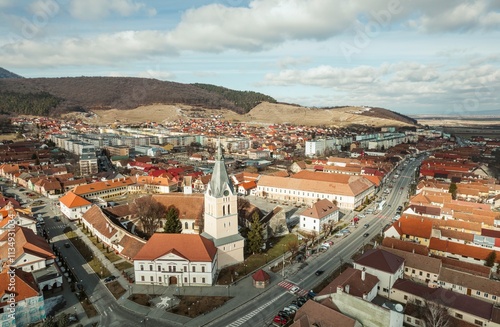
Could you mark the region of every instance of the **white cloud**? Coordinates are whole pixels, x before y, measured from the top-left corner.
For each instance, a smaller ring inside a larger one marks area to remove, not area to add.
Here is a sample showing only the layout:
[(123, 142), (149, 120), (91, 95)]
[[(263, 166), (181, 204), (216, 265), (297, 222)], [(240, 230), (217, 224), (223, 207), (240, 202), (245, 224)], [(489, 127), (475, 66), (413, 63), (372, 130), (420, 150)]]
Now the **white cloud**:
[[(422, 64), (413, 62), (401, 62), (393, 64), (382, 64), (374, 67), (362, 66), (351, 68), (339, 68), (325, 65), (303, 70), (284, 70), (277, 73), (266, 75), (262, 85), (273, 86), (301, 87), (316, 86), (329, 90), (330, 105), (346, 105), (344, 104), (383, 106), (390, 108), (417, 106), (427, 106), (441, 107), (441, 110), (451, 112), (451, 110), (460, 111), (465, 114), (467, 104), (473, 103), (479, 109), (498, 109), (498, 94), (500, 94), (500, 72), (496, 66), (490, 64), (476, 65), (466, 63), (457, 66), (453, 65)], [(291, 95), (286, 101), (297, 102)]]
[(15, 0), (0, 0), (0, 8), (5, 8), (13, 6), (15, 2)]
[(311, 58), (301, 57), (300, 58), (287, 56), (289, 57), (287, 57), (283, 58), (278, 61), (278, 66), (282, 69), (288, 68), (294, 66), (305, 64), (311, 61)]
[[(116, 13), (122, 16), (129, 16), (147, 7), (144, 3), (131, 0), (72, 0), (69, 6), (69, 11), (73, 17), (83, 20), (91, 20), (103, 18), (113, 13)], [(147, 12), (151, 13), (150, 8)]]
[(44, 41), (22, 40), (16, 43), (5, 45), (0, 48), (0, 62), (13, 66), (41, 66), (45, 65), (52, 66), (75, 65), (114, 65), (129, 59), (144, 60), (155, 55), (176, 53), (167, 43), (163, 33), (156, 31), (125, 31), (112, 34), (105, 34), (90, 38), (69, 38), (58, 41)]
[(170, 80), (175, 79), (175, 74), (172, 73), (167, 71), (160, 70), (146, 69), (148, 70), (138, 73), (137, 77), (147, 78), (151, 78), (161, 80)]

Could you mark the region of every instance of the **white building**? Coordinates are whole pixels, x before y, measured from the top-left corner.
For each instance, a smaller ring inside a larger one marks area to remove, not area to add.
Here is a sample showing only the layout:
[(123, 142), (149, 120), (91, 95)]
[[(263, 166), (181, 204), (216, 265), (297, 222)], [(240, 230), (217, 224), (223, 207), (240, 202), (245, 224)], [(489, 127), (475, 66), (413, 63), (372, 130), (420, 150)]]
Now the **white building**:
[(244, 261), (244, 238), (239, 234), (238, 227), (237, 193), (227, 173), (221, 147), (219, 145), (212, 176), (205, 193), (204, 224), (204, 231), (201, 235), (213, 241), (218, 250), (218, 269)]
[(85, 212), (92, 206), (92, 203), (85, 199), (86, 198), (81, 197), (70, 191), (63, 196), (59, 199), (61, 213), (65, 216), (70, 220), (76, 220), (80, 219)]
[(191, 286), (210, 286), (214, 283), (217, 271), (218, 262), (217, 249), (212, 241), (198, 234), (179, 234), (155, 233), (133, 259), (134, 265), (135, 280), (137, 284), (143, 284)]
[(398, 278), (403, 278), (404, 270), (404, 259), (389, 252), (377, 249), (373, 249), (366, 252), (358, 259), (354, 263), (354, 268), (360, 270), (364, 270), (368, 273), (377, 277), (380, 281), (378, 293), (383, 296), (388, 297), (391, 289)]
[(301, 213), (300, 218), (299, 229), (310, 232), (315, 232), (319, 234), (323, 232), (324, 226), (333, 223), (337, 223), (339, 218), (339, 210), (337, 206), (327, 199), (323, 199), (315, 203), (309, 208), (307, 208)]

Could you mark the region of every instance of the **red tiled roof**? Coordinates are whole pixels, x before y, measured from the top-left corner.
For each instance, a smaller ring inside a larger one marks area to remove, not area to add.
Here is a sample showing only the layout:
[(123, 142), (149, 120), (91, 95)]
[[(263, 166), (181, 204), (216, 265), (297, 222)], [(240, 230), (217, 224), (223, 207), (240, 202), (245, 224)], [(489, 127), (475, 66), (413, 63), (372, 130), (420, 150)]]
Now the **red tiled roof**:
[(77, 195), (71, 191), (70, 191), (58, 200), (68, 208), (73, 208), (91, 205), (91, 203), (87, 200)]
[(136, 260), (154, 260), (170, 252), (175, 251), (179, 253), (183, 257), (193, 262), (212, 262), (217, 252), (217, 249), (213, 243), (213, 242), (197, 234), (181, 234), (159, 233), (155, 233), (142, 248), (133, 259)]
[(256, 281), (268, 281), (270, 278), (269, 274), (267, 274), (264, 270), (260, 269), (259, 270), (255, 272), (252, 276), (253, 280)]
[(394, 274), (404, 263), (404, 259), (389, 252), (383, 250), (375, 249), (371, 249), (363, 254), (362, 256), (355, 261), (355, 263), (364, 266), (370, 267), (381, 271), (388, 272)]

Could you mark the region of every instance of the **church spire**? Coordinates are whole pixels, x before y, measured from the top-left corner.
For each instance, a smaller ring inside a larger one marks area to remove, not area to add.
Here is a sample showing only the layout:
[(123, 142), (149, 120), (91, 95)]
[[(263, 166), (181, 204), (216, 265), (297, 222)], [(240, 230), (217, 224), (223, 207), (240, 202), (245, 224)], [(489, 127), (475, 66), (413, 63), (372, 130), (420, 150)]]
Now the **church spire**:
[[(212, 175), (211, 180), (209, 184), (210, 195), (215, 197), (219, 197), (228, 196), (229, 194), (234, 195), (234, 189), (231, 181), (229, 178), (225, 165), (224, 158), (222, 154), (222, 149), (221, 144), (219, 139), (217, 143), (217, 151)], [(224, 194), (225, 191), (228, 191), (228, 193)]]

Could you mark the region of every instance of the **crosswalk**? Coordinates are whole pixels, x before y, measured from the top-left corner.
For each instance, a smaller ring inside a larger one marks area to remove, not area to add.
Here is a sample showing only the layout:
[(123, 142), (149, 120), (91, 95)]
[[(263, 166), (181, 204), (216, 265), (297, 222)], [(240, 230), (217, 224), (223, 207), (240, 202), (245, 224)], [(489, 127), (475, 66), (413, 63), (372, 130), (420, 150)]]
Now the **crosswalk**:
[(247, 321), (263, 310), (264, 308), (268, 307), (271, 303), (275, 302), (278, 298), (282, 296), (287, 293), (282, 293), (275, 298), (266, 303), (252, 311), (246, 315), (240, 318), (227, 326), (230, 327), (236, 327), (240, 326)]
[[(279, 286), (284, 288), (288, 290), (290, 290), (292, 287), (297, 286), (297, 285), (289, 281), (285, 281), (287, 280), (283, 281), (280, 281), (282, 282), (278, 283)], [(296, 294), (298, 296), (305, 296), (308, 292), (308, 291), (304, 289), (300, 289)]]

